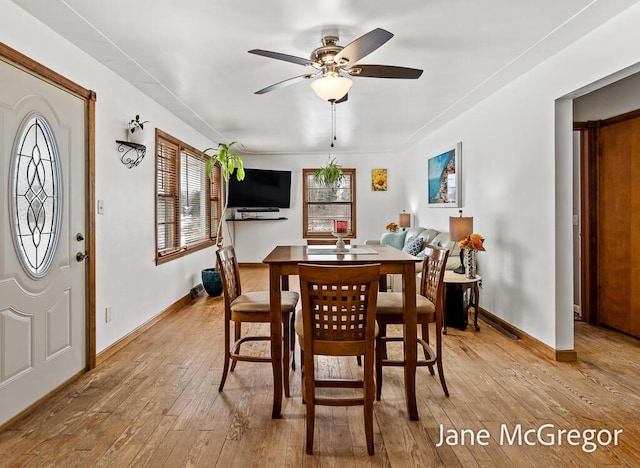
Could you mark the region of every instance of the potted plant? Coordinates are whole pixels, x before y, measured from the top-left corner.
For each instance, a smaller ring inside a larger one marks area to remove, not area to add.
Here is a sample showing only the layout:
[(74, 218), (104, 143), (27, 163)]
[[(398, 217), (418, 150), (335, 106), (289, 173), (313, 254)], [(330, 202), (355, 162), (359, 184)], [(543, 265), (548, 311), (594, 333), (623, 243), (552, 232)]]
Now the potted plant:
[(333, 159), (329, 160), (326, 166), (322, 167), (315, 171), (314, 176), (315, 181), (326, 186), (332, 186), (336, 185), (343, 179), (342, 167), (337, 163), (334, 157)]
[(137, 113), (134, 119), (130, 120), (128, 124), (128, 141), (135, 143), (141, 144), (143, 140), (143, 136), (142, 133), (144, 128), (144, 124), (150, 121), (141, 121), (140, 117)]
[[(232, 151), (232, 146), (238, 142), (233, 142), (228, 145), (224, 143), (219, 143), (217, 148), (213, 147), (205, 149), (202, 153), (203, 157), (208, 157), (206, 164), (206, 177), (210, 178), (213, 167), (219, 163), (224, 181), (225, 191), (224, 204), (216, 230), (216, 241), (219, 248), (222, 244), (222, 238), (221, 234), (223, 222), (228, 203), (228, 183), (230, 178), (234, 173), (238, 181), (243, 180), (245, 175), (242, 159)], [(219, 296), (222, 292), (222, 285), (220, 272), (218, 267), (202, 269), (202, 279), (204, 288), (210, 296)], [(209, 154), (210, 151), (214, 153)]]

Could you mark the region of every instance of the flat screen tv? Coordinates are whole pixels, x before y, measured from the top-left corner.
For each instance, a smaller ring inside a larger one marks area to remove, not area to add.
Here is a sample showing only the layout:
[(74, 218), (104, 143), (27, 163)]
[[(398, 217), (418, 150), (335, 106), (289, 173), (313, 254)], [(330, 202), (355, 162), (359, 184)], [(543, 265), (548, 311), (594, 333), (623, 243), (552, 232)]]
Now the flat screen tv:
[(234, 208), (290, 208), (291, 171), (256, 169), (245, 168), (245, 179), (239, 182), (233, 175), (229, 180), (229, 201), (228, 206)]

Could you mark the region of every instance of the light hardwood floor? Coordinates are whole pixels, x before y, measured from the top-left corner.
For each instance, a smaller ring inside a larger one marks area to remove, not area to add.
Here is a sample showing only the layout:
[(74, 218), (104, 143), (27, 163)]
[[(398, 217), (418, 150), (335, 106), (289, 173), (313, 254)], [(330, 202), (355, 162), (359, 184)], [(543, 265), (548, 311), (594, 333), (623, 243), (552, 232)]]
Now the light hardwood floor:
[[(128, 346), (60, 392), (27, 417), (0, 433), (0, 466), (151, 466), (203, 466), (208, 467), (297, 466), (465, 466), (507, 467), (518, 466), (638, 466), (640, 462), (640, 341), (620, 334), (578, 323), (576, 327), (577, 363), (555, 363), (519, 341), (512, 341), (481, 321), (481, 331), (450, 329), (444, 340), (444, 366), (451, 398), (445, 397), (436, 377), (423, 368), (418, 371), (417, 388), (420, 422), (407, 421), (400, 368), (386, 368), (382, 401), (375, 403), (375, 457), (367, 456), (361, 408), (317, 408), (315, 456), (304, 455), (304, 407), (300, 400), (300, 372), (291, 373), (293, 397), (283, 399), (282, 419), (271, 420), (272, 380), (270, 365), (240, 362), (235, 372), (230, 374), (223, 393), (217, 391), (222, 362), (222, 298), (204, 297), (164, 319)], [(550, 446), (500, 443), (501, 426), (512, 432), (519, 423), (523, 431), (551, 423), (555, 429), (623, 430), (617, 446), (598, 447), (592, 454), (566, 443)], [(485, 430), (491, 435), (487, 445), (437, 445), (440, 425), (446, 430)], [(349, 375), (360, 371), (354, 359), (319, 361), (321, 373)], [(267, 288), (267, 270), (262, 268), (242, 269), (244, 290)]]

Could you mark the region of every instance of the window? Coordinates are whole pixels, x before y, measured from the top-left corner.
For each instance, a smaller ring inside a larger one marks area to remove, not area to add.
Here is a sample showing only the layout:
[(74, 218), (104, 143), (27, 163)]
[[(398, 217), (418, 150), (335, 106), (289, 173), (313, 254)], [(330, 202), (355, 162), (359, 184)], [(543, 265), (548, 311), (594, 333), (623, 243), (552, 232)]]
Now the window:
[(335, 220), (346, 220), (350, 234), (347, 238), (356, 238), (355, 206), (355, 169), (343, 169), (343, 179), (334, 186), (327, 186), (317, 183), (314, 179), (315, 169), (303, 169), (303, 237), (307, 239), (314, 239), (331, 238)]
[(216, 230), (221, 210), (221, 199), (220, 168), (216, 165), (213, 170), (211, 180), (207, 180), (205, 172), (206, 159), (201, 156), (201, 152), (157, 129), (156, 137), (156, 263), (159, 264), (216, 243)]
[(34, 278), (40, 278), (44, 276), (53, 259), (60, 229), (61, 177), (58, 153), (52, 131), (44, 117), (37, 115), (25, 122), (18, 134), (19, 138), (12, 161), (12, 172), (10, 193), (12, 214), (11, 221), (12, 233), (21, 264), (27, 273)]

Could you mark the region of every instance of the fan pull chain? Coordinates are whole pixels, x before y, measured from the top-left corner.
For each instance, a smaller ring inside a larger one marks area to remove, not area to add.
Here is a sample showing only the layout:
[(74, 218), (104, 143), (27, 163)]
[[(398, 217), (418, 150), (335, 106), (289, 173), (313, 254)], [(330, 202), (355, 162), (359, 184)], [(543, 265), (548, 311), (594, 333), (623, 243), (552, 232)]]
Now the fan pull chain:
[(336, 110), (335, 105), (335, 101), (331, 101), (332, 113), (332, 139), (331, 146), (333, 149), (334, 145), (334, 141), (336, 141), (336, 123), (335, 114)]

